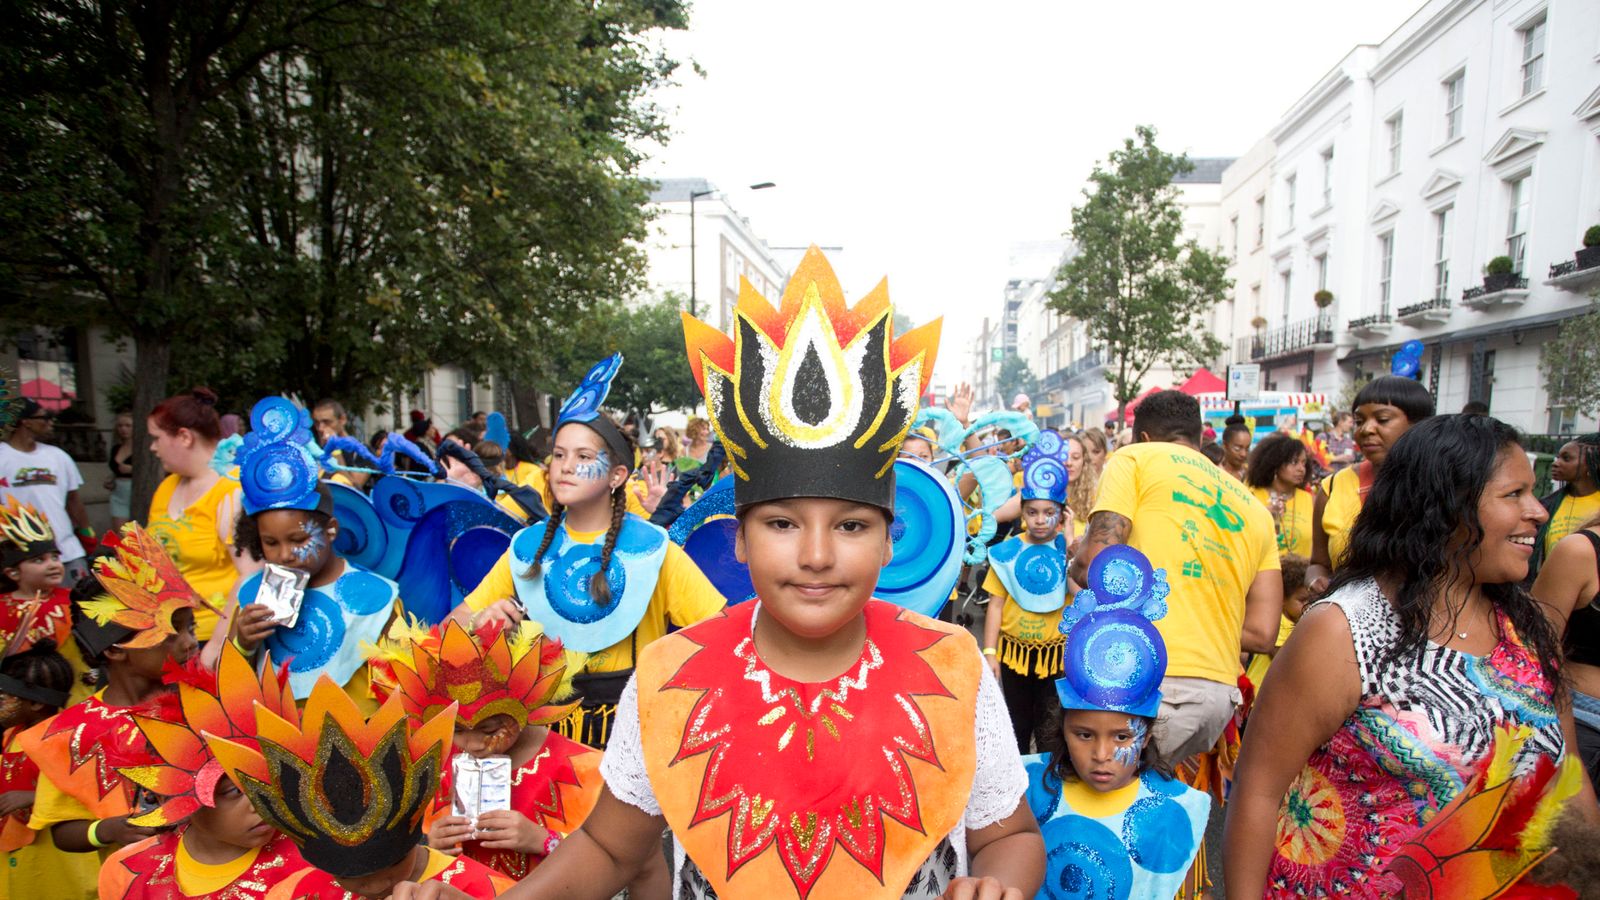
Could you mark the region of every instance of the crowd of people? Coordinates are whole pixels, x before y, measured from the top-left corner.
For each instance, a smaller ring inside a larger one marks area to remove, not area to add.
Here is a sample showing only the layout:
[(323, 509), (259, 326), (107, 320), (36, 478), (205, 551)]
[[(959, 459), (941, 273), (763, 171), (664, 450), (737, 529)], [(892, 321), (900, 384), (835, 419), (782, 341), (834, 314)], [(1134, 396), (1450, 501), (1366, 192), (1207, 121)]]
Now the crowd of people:
[[(813, 249), (776, 305), (747, 292), (731, 335), (686, 318), (687, 356), (707, 408), (681, 431), (605, 409), (620, 355), (596, 363), (545, 430), (516, 434), (498, 413), (477, 413), (444, 434), (418, 409), (406, 430), (357, 440), (341, 404), (263, 397), (247, 414), (225, 415), (204, 387), (167, 398), (145, 422), (165, 475), (148, 509), (131, 509), (132, 419), (120, 418), (110, 460), (111, 532), (91, 530), (76, 464), (51, 444), (51, 415), (29, 401), (14, 407), (0, 457), (1, 898), (522, 898), (897, 897), (1014, 900), (1031, 897), (1595, 896), (1600, 721), (1600, 435), (1563, 445), (1549, 474), (1561, 487), (1542, 499), (1517, 432), (1481, 411), (1441, 416), (1425, 387), (1403, 374), (1373, 379), (1317, 437), (1233, 418), (1212, 433), (1195, 399), (1175, 390), (1145, 395), (1124, 428), (1040, 429), (1025, 408), (976, 411), (969, 386), (920, 409), (938, 351), (938, 323), (896, 335), (884, 294), (848, 305), (826, 260)], [(439, 542), (384, 530), (397, 485), (418, 503), (451, 502)], [(906, 558), (932, 554), (937, 616), (897, 604)], [(1204, 846), (1222, 828), (1222, 884), (1212, 884)], [(450, 584), (472, 572), (457, 594), (418, 596), (401, 585)], [(385, 539), (413, 575), (384, 575)]]

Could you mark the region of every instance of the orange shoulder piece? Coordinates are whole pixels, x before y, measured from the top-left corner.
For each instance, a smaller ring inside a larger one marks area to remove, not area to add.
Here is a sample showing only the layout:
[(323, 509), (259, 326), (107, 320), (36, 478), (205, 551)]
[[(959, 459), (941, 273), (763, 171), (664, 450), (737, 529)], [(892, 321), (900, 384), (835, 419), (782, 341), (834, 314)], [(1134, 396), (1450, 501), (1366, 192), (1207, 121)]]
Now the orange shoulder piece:
[(666, 818), (691, 858), (721, 896), (786, 897), (898, 898), (916, 870), (961, 820), (975, 773), (974, 720), (982, 664), (975, 643), (965, 631), (874, 599), (865, 608), (867, 639), (859, 661), (832, 683), (796, 683), (765, 667), (755, 651), (750, 629), (757, 604), (743, 604), (652, 644), (641, 653), (637, 677), (642, 742), (647, 772)]
[(132, 716), (132, 709), (107, 705), (94, 696), (29, 729), (19, 736), (18, 744), (44, 777), (48, 778), (63, 792), (80, 802), (97, 818), (125, 815), (133, 811), (131, 784), (116, 771), (119, 766), (141, 764), (149, 760), (147, 745)]

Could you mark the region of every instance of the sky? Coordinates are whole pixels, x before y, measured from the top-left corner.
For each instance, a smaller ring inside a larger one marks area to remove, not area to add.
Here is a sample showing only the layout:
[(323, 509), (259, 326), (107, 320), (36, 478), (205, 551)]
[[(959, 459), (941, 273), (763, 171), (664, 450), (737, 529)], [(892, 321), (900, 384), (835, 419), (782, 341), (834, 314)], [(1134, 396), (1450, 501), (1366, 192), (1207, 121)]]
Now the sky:
[[(891, 301), (918, 323), (945, 316), (938, 380), (952, 381), (984, 316), (1000, 313), (1010, 243), (1061, 237), (1093, 166), (1142, 124), (1154, 125), (1162, 148), (1195, 156), (1239, 156), (1264, 135), (1291, 105), (1358, 43), (1378, 43), (1421, 6), (1408, 0), (1247, 0), (1102, 2), (995, 0), (984, 4), (887, 0), (693, 0), (689, 30), (661, 38), (681, 66), (676, 85), (654, 95), (673, 123), (670, 142), (649, 150), (646, 177), (707, 177), (771, 246), (842, 246), (838, 274), (852, 303), (887, 276)], [(774, 188), (751, 192), (746, 185), (769, 181)]]

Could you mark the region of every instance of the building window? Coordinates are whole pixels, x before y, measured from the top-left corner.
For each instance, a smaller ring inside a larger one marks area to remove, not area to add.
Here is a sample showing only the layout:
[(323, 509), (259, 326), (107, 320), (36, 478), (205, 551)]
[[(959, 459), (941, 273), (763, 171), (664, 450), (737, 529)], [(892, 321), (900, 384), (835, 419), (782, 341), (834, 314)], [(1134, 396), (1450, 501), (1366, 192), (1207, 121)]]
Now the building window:
[(1449, 238), (1453, 211), (1453, 207), (1446, 207), (1434, 213), (1434, 220), (1436, 236), (1436, 244), (1434, 270), (1434, 286), (1433, 299), (1437, 302), (1445, 302), (1449, 293)]
[(1392, 286), (1392, 276), (1394, 252), (1394, 233), (1390, 231), (1379, 236), (1379, 276), (1378, 292), (1380, 300), (1380, 312), (1382, 316), (1387, 317), (1391, 308)]
[(1464, 71), (1453, 76), (1444, 83), (1445, 103), (1445, 140), (1453, 140), (1462, 134), (1464, 98)]
[(1261, 316), (1261, 286), (1258, 284), (1252, 286), (1250, 291), (1252, 318)]
[(1322, 291), (1327, 290), (1328, 265), (1328, 258), (1326, 254), (1322, 254), (1315, 257), (1314, 261), (1316, 269), (1316, 291)]
[(1296, 175), (1289, 175), (1285, 181), (1287, 226), (1292, 227), (1295, 222), (1295, 215), (1297, 199), (1297, 179)]
[(1507, 183), (1509, 198), (1506, 245), (1506, 255), (1512, 259), (1514, 272), (1519, 276), (1523, 273), (1527, 247), (1527, 230), (1530, 210), (1529, 203), (1528, 176), (1524, 175)]
[(1521, 96), (1527, 96), (1542, 88), (1544, 83), (1544, 66), (1546, 31), (1546, 19), (1542, 16), (1538, 20), (1526, 26), (1519, 31), (1522, 44), (1521, 83)]
[(1334, 150), (1330, 146), (1321, 154), (1322, 172), (1322, 198), (1324, 207), (1331, 207), (1333, 196), (1333, 173)]
[(1231, 246), (1231, 254), (1237, 260), (1239, 249), (1239, 217), (1235, 214), (1230, 220)]
[(1388, 155), (1388, 167), (1387, 174), (1393, 174), (1400, 171), (1403, 117), (1401, 113), (1397, 113), (1385, 122), (1387, 139)]
[(1265, 230), (1266, 198), (1264, 195), (1256, 198), (1255, 202), (1256, 220), (1257, 224), (1255, 244), (1256, 247), (1261, 247), (1264, 242)]
[(1285, 271), (1281, 273), (1281, 285), (1283, 301), (1282, 314), (1282, 320), (1286, 325), (1289, 320), (1292, 291), (1292, 271)]

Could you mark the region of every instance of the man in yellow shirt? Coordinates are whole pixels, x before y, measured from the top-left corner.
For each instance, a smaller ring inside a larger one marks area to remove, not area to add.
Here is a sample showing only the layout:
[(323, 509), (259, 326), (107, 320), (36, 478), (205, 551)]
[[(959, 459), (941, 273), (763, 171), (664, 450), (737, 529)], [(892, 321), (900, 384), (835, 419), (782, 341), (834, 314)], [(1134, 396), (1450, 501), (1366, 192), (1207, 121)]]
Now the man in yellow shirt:
[(1084, 538), (1080, 541), (1070, 575), (1083, 584), (1089, 564), (1103, 547), (1125, 543), (1146, 554), (1154, 568), (1165, 569), (1171, 589), (1168, 615), (1155, 623), (1167, 646), (1168, 664), (1153, 740), (1162, 758), (1174, 765), (1214, 747), (1242, 698), (1237, 687), (1241, 652), (1273, 653), (1283, 597), (1272, 517), (1240, 482), (1213, 464), (1197, 450), (1202, 426), (1198, 401), (1174, 389), (1146, 396), (1135, 413), (1134, 432), (1138, 441), (1108, 457)]

